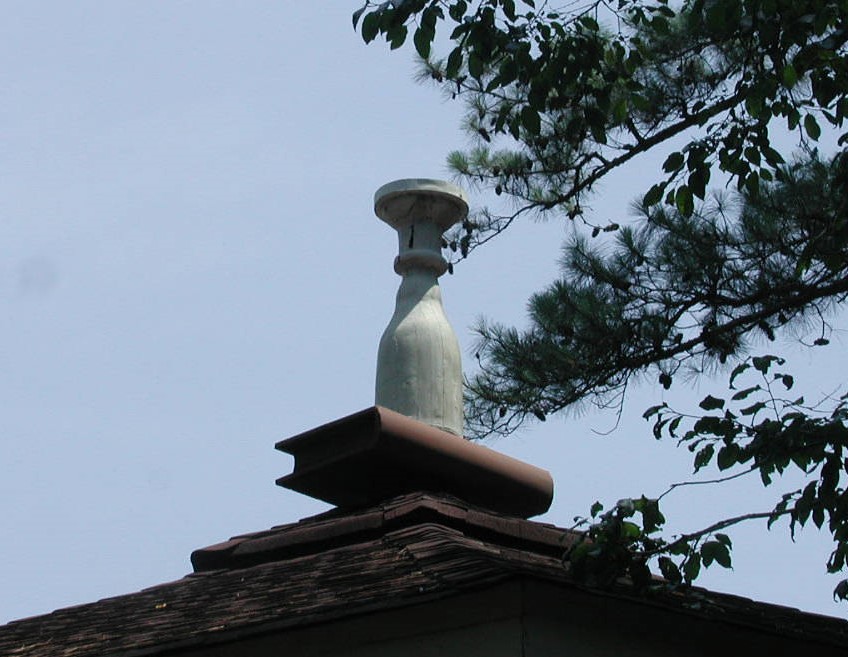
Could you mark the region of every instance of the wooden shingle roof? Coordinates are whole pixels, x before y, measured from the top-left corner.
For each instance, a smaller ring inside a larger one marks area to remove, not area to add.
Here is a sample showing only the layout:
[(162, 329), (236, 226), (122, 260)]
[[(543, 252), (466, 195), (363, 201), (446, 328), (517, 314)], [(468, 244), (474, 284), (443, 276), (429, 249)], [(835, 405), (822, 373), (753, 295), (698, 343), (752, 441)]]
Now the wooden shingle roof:
[[(367, 509), (343, 513), (337, 511), (254, 534), (240, 536), (192, 554), (195, 572), (181, 579), (137, 592), (14, 622), (0, 628), (0, 654), (21, 657), (84, 657), (90, 655), (154, 654), (167, 650), (216, 644), (242, 637), (423, 603), (478, 589), (516, 576), (536, 578), (559, 586), (575, 588), (560, 557), (575, 535), (551, 525), (499, 515), (442, 495), (420, 493), (402, 496)], [(809, 638), (813, 643), (848, 646), (848, 622), (698, 589), (689, 594), (661, 594), (638, 602), (680, 613), (750, 627), (772, 634)], [(611, 593), (585, 590), (586, 595), (631, 597), (625, 589)]]

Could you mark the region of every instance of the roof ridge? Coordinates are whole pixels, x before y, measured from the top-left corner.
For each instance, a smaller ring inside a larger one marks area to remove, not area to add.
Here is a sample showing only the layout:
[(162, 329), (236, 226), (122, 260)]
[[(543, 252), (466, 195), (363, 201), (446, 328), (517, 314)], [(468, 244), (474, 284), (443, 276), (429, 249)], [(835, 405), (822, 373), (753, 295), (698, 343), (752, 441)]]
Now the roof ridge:
[(191, 554), (191, 561), (195, 572), (244, 568), (272, 561), (279, 561), (336, 547), (370, 540), (399, 528), (427, 524), (435, 524), (455, 528), (488, 541), (510, 546), (529, 548), (551, 554), (559, 554), (566, 546), (570, 532), (553, 525), (497, 513), (481, 508), (446, 494), (421, 492), (402, 495), (366, 509), (331, 517), (318, 516), (267, 530), (233, 537), (226, 541), (196, 550)]

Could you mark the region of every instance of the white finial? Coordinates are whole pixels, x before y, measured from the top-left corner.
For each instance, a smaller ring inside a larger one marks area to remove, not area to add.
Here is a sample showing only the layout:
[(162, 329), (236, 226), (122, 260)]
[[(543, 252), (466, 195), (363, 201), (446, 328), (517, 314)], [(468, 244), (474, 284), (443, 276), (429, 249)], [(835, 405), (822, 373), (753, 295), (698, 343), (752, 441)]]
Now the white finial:
[(380, 341), (376, 380), (376, 404), (457, 435), (463, 435), (463, 411), (461, 357), (457, 338), (444, 312), (437, 278), (447, 270), (447, 264), (441, 254), (442, 232), (465, 218), (468, 208), (464, 193), (460, 188), (442, 181), (426, 179), (403, 179), (381, 186), (374, 195), (375, 214), (398, 231), (399, 253), (394, 262), (395, 271), (403, 277), (397, 294), (394, 314)]

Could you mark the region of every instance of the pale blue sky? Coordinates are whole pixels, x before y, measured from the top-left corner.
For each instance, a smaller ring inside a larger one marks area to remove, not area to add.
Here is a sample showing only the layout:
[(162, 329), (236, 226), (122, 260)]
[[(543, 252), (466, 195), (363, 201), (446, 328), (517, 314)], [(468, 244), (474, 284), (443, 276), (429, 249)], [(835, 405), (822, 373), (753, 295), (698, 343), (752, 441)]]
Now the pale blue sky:
[[(444, 155), (464, 141), (458, 128), (462, 108), (414, 82), (412, 52), (363, 45), (349, 23), (357, 2), (56, 0), (1, 3), (0, 54), (0, 436), (2, 440), (0, 622), (131, 591), (186, 575), (190, 550), (236, 535), (299, 519), (325, 507), (273, 484), (292, 464), (272, 447), (277, 440), (372, 405), (377, 343), (393, 309), (395, 235), (372, 214), (372, 194), (381, 184), (402, 177), (445, 177)], [(640, 412), (663, 394), (649, 385), (635, 391), (617, 432), (603, 438), (592, 432), (613, 427), (609, 414), (557, 419), (490, 445), (553, 471), (556, 501), (544, 520), (566, 526), (595, 501), (660, 491), (689, 474), (690, 454), (653, 440)], [(442, 282), (445, 304), (472, 366), (470, 327), (479, 315), (521, 323), (527, 296), (554, 276), (564, 226), (527, 223), (479, 253)], [(737, 538), (735, 573), (710, 575), (703, 584), (748, 596), (834, 614), (845, 612), (829, 602), (835, 579), (822, 576), (829, 543), (807, 530), (794, 544), (777, 528), (771, 536), (757, 529)], [(769, 504), (756, 487), (740, 486), (728, 493), (682, 494), (671, 500), (682, 529), (695, 529), (725, 509), (761, 510)], [(594, 208), (619, 221), (651, 169), (639, 164), (602, 188)], [(827, 392), (845, 369), (844, 344), (837, 344), (816, 363), (801, 352), (798, 363), (818, 365), (809, 390)], [(703, 385), (679, 398), (696, 399), (712, 389)]]

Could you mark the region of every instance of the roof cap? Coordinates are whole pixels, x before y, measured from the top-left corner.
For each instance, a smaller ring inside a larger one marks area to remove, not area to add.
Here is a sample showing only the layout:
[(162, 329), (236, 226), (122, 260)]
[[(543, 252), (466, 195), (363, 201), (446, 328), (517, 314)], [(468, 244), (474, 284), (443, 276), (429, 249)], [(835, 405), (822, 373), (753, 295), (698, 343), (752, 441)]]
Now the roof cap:
[(449, 494), (491, 511), (526, 518), (543, 513), (549, 508), (553, 497), (553, 482), (549, 472), (382, 407), (375, 406), (277, 443), (276, 448), (295, 457), (294, 472), (279, 479), (276, 484), (344, 508), (359, 508), (405, 494), (422, 491)]

